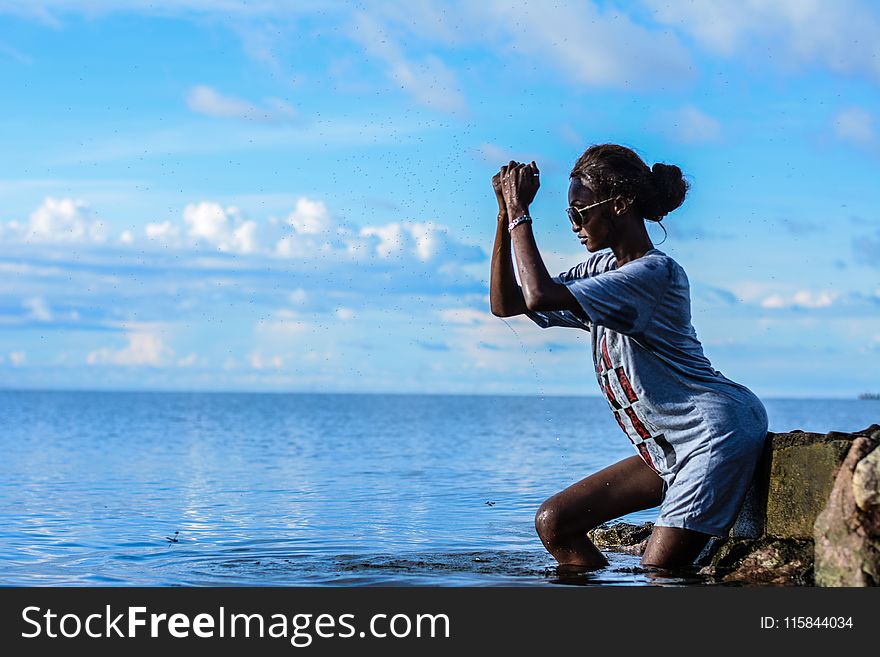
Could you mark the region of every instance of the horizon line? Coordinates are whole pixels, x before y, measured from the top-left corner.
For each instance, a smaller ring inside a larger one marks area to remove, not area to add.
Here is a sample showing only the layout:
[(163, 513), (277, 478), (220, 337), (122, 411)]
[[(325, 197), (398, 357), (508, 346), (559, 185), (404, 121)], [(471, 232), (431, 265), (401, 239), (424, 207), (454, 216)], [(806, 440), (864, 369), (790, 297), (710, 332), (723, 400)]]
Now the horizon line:
[[(411, 392), (364, 390), (353, 391), (349, 390), (334, 391), (330, 390), (250, 390), (216, 389), (94, 388), (44, 388), (8, 387), (0, 386), (0, 393), (103, 393), (112, 394), (116, 393), (129, 394), (212, 394), (273, 395), (331, 395), (374, 396), (383, 395), (409, 397), (432, 396), (457, 397), (541, 397), (592, 399), (604, 399), (600, 394), (568, 394), (548, 392), (519, 393), (511, 392)], [(757, 395), (760, 399), (775, 400), (787, 400), (878, 401), (871, 399), (861, 399), (857, 396), (862, 393), (846, 396)]]

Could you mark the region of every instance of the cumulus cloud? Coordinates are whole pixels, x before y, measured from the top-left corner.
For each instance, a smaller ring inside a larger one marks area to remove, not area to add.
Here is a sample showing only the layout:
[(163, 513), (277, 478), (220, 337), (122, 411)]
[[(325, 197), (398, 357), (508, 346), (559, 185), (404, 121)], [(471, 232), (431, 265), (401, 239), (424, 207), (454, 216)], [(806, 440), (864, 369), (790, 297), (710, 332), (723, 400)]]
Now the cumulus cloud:
[(377, 264), (452, 263), (462, 264), (481, 260), (485, 257), (481, 247), (466, 245), (458, 241), (445, 226), (430, 222), (416, 222), (408, 221), (364, 226), (358, 229), (332, 216), (323, 202), (303, 197), (298, 200), (295, 208), (286, 221), (292, 231), (276, 243), (275, 251), (277, 255), (287, 258), (332, 260), (336, 262), (372, 262)]
[(35, 243), (83, 243), (87, 242), (102, 243), (106, 238), (106, 228), (103, 221), (95, 217), (94, 213), (84, 201), (66, 198), (58, 199), (48, 196), (43, 202), (30, 216), (26, 223), (11, 221), (0, 224), (0, 237)]
[(837, 137), (861, 147), (869, 146), (876, 141), (877, 136), (872, 115), (866, 109), (856, 106), (839, 110), (832, 122), (834, 133)]
[(227, 118), (274, 123), (283, 122), (290, 122), (296, 118), (296, 112), (292, 106), (284, 101), (276, 98), (268, 98), (262, 107), (230, 95), (226, 95), (207, 85), (197, 85), (190, 89), (187, 95), (187, 105), (193, 112), (217, 118)]
[(140, 366), (152, 366), (157, 367), (165, 365), (174, 354), (173, 349), (166, 345), (161, 335), (144, 327), (134, 327), (125, 334), (129, 344), (120, 349), (102, 348), (89, 353), (86, 360), (89, 365)]
[[(297, 262), (354, 267), (375, 266), (387, 271), (388, 267), (417, 267), (450, 276), (463, 276), (462, 267), (485, 260), (486, 255), (482, 247), (460, 241), (447, 226), (431, 221), (402, 221), (355, 226), (334, 215), (323, 200), (302, 196), (297, 201), (284, 222), (273, 218), (261, 225), (245, 216), (239, 208), (207, 200), (187, 204), (178, 218), (147, 223), (138, 237), (126, 229), (112, 244), (127, 246), (144, 239), (175, 250), (212, 249), (231, 255), (263, 255)], [(84, 202), (48, 198), (33, 214), (28, 225), (11, 222), (0, 224), (0, 237), (61, 242), (82, 239), (105, 243), (103, 224), (91, 218), (91, 213)], [(291, 299), (291, 303), (305, 303), (306, 290), (299, 287), (300, 300)]]
[(321, 201), (303, 197), (297, 200), (295, 208), (288, 217), (287, 222), (297, 234), (306, 235), (316, 235), (325, 233), (329, 231), (331, 224), (330, 214), (325, 204)]
[(829, 291), (821, 291), (799, 290), (790, 295), (776, 294), (771, 295), (763, 299), (760, 303), (761, 307), (769, 309), (790, 308), (802, 308), (815, 309), (829, 307), (836, 301), (839, 295), (837, 292)]
[(471, 262), (482, 259), (483, 253), (479, 247), (469, 247), (458, 242), (451, 235), (447, 227), (429, 222), (422, 223), (414, 222), (388, 223), (382, 226), (369, 226), (361, 229), (360, 236), (367, 239), (367, 252), (375, 254), (379, 259), (386, 260), (396, 259), (403, 260), (415, 260), (424, 263), (440, 260)]
[(286, 222), (293, 231), (280, 239), (276, 244), (275, 251), (279, 256), (291, 258), (310, 258), (318, 254), (327, 254), (334, 251), (345, 250), (347, 244), (345, 237), (351, 233), (350, 229), (338, 223), (335, 231), (331, 230), (332, 220), (330, 213), (323, 201), (301, 197), (297, 201), (294, 209), (287, 218)]
[(279, 370), (283, 368), (284, 363), (282, 357), (278, 355), (266, 356), (258, 351), (254, 351), (247, 355), (247, 361), (252, 369), (261, 370), (270, 369)]
[(243, 254), (256, 253), (259, 249), (257, 238), (257, 225), (255, 221), (246, 219), (238, 208), (231, 206), (225, 208), (216, 202), (208, 201), (187, 204), (183, 211), (183, 226), (171, 220), (149, 223), (145, 226), (144, 233), (148, 240), (162, 243), (166, 246), (181, 247), (211, 247), (223, 252)]
[(198, 245), (204, 243), (215, 246), (222, 252), (251, 253), (257, 251), (256, 232), (256, 222), (249, 220), (245, 220), (238, 209), (234, 207), (223, 208), (219, 204), (211, 202), (202, 202), (188, 205), (184, 208), (184, 221), (188, 228), (187, 236)]
[(148, 239), (161, 241), (166, 243), (177, 238), (180, 233), (180, 228), (167, 220), (163, 222), (149, 223), (145, 226), (145, 234)]

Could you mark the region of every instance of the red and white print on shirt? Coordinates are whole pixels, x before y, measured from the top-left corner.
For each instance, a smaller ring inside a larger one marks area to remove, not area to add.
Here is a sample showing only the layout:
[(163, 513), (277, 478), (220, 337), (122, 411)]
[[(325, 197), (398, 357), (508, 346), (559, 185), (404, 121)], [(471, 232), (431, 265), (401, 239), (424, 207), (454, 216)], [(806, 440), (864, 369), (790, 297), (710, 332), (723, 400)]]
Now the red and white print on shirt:
[[(600, 356), (596, 361), (597, 376), (600, 389), (611, 407), (615, 419), (627, 437), (634, 445), (645, 463), (655, 471), (659, 472), (647, 444), (653, 442), (660, 450), (654, 450), (657, 457), (661, 452), (667, 468), (676, 463), (675, 451), (664, 435), (655, 429), (638, 411), (639, 399), (622, 364), (614, 367), (607, 343), (607, 333), (603, 333), (600, 345)], [(614, 385), (618, 387), (619, 392), (615, 392)]]

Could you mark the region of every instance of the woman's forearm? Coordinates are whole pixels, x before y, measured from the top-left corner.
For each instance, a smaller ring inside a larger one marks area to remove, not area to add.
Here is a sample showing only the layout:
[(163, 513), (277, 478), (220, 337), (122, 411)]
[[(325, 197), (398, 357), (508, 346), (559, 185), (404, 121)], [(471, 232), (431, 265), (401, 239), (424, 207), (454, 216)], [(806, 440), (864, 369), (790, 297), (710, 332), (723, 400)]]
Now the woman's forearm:
[[(557, 299), (559, 284), (554, 281), (548, 271), (538, 250), (532, 229), (531, 222), (525, 222), (518, 225), (511, 233), (523, 299), (527, 309), (534, 311), (538, 310), (557, 309), (548, 307), (548, 302), (554, 306), (558, 305)], [(511, 220), (528, 212), (514, 209), (510, 214)]]
[(495, 240), (491, 260), (490, 287), (490, 300), (491, 310), (494, 315), (501, 317), (508, 317), (525, 313), (527, 308), (522, 290), (516, 280), (511, 249), (511, 241), (507, 226), (507, 215), (499, 211)]

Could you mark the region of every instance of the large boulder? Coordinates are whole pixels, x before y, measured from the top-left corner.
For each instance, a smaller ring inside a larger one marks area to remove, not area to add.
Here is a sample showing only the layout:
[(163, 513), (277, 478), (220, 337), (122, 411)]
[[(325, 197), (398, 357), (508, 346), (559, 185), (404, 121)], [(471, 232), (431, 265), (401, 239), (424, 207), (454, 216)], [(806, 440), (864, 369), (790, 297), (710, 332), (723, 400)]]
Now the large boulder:
[(797, 430), (786, 433), (769, 433), (764, 455), (760, 461), (740, 513), (730, 533), (731, 538), (758, 538), (764, 536), (813, 540), (813, 523), (828, 501), (837, 471), (848, 451), (855, 434), (832, 432), (825, 434), (812, 433)]
[(815, 584), (822, 586), (880, 586), (880, 429), (867, 436), (856, 437), (837, 475), (826, 506), (819, 515), (814, 525), (815, 545)]

